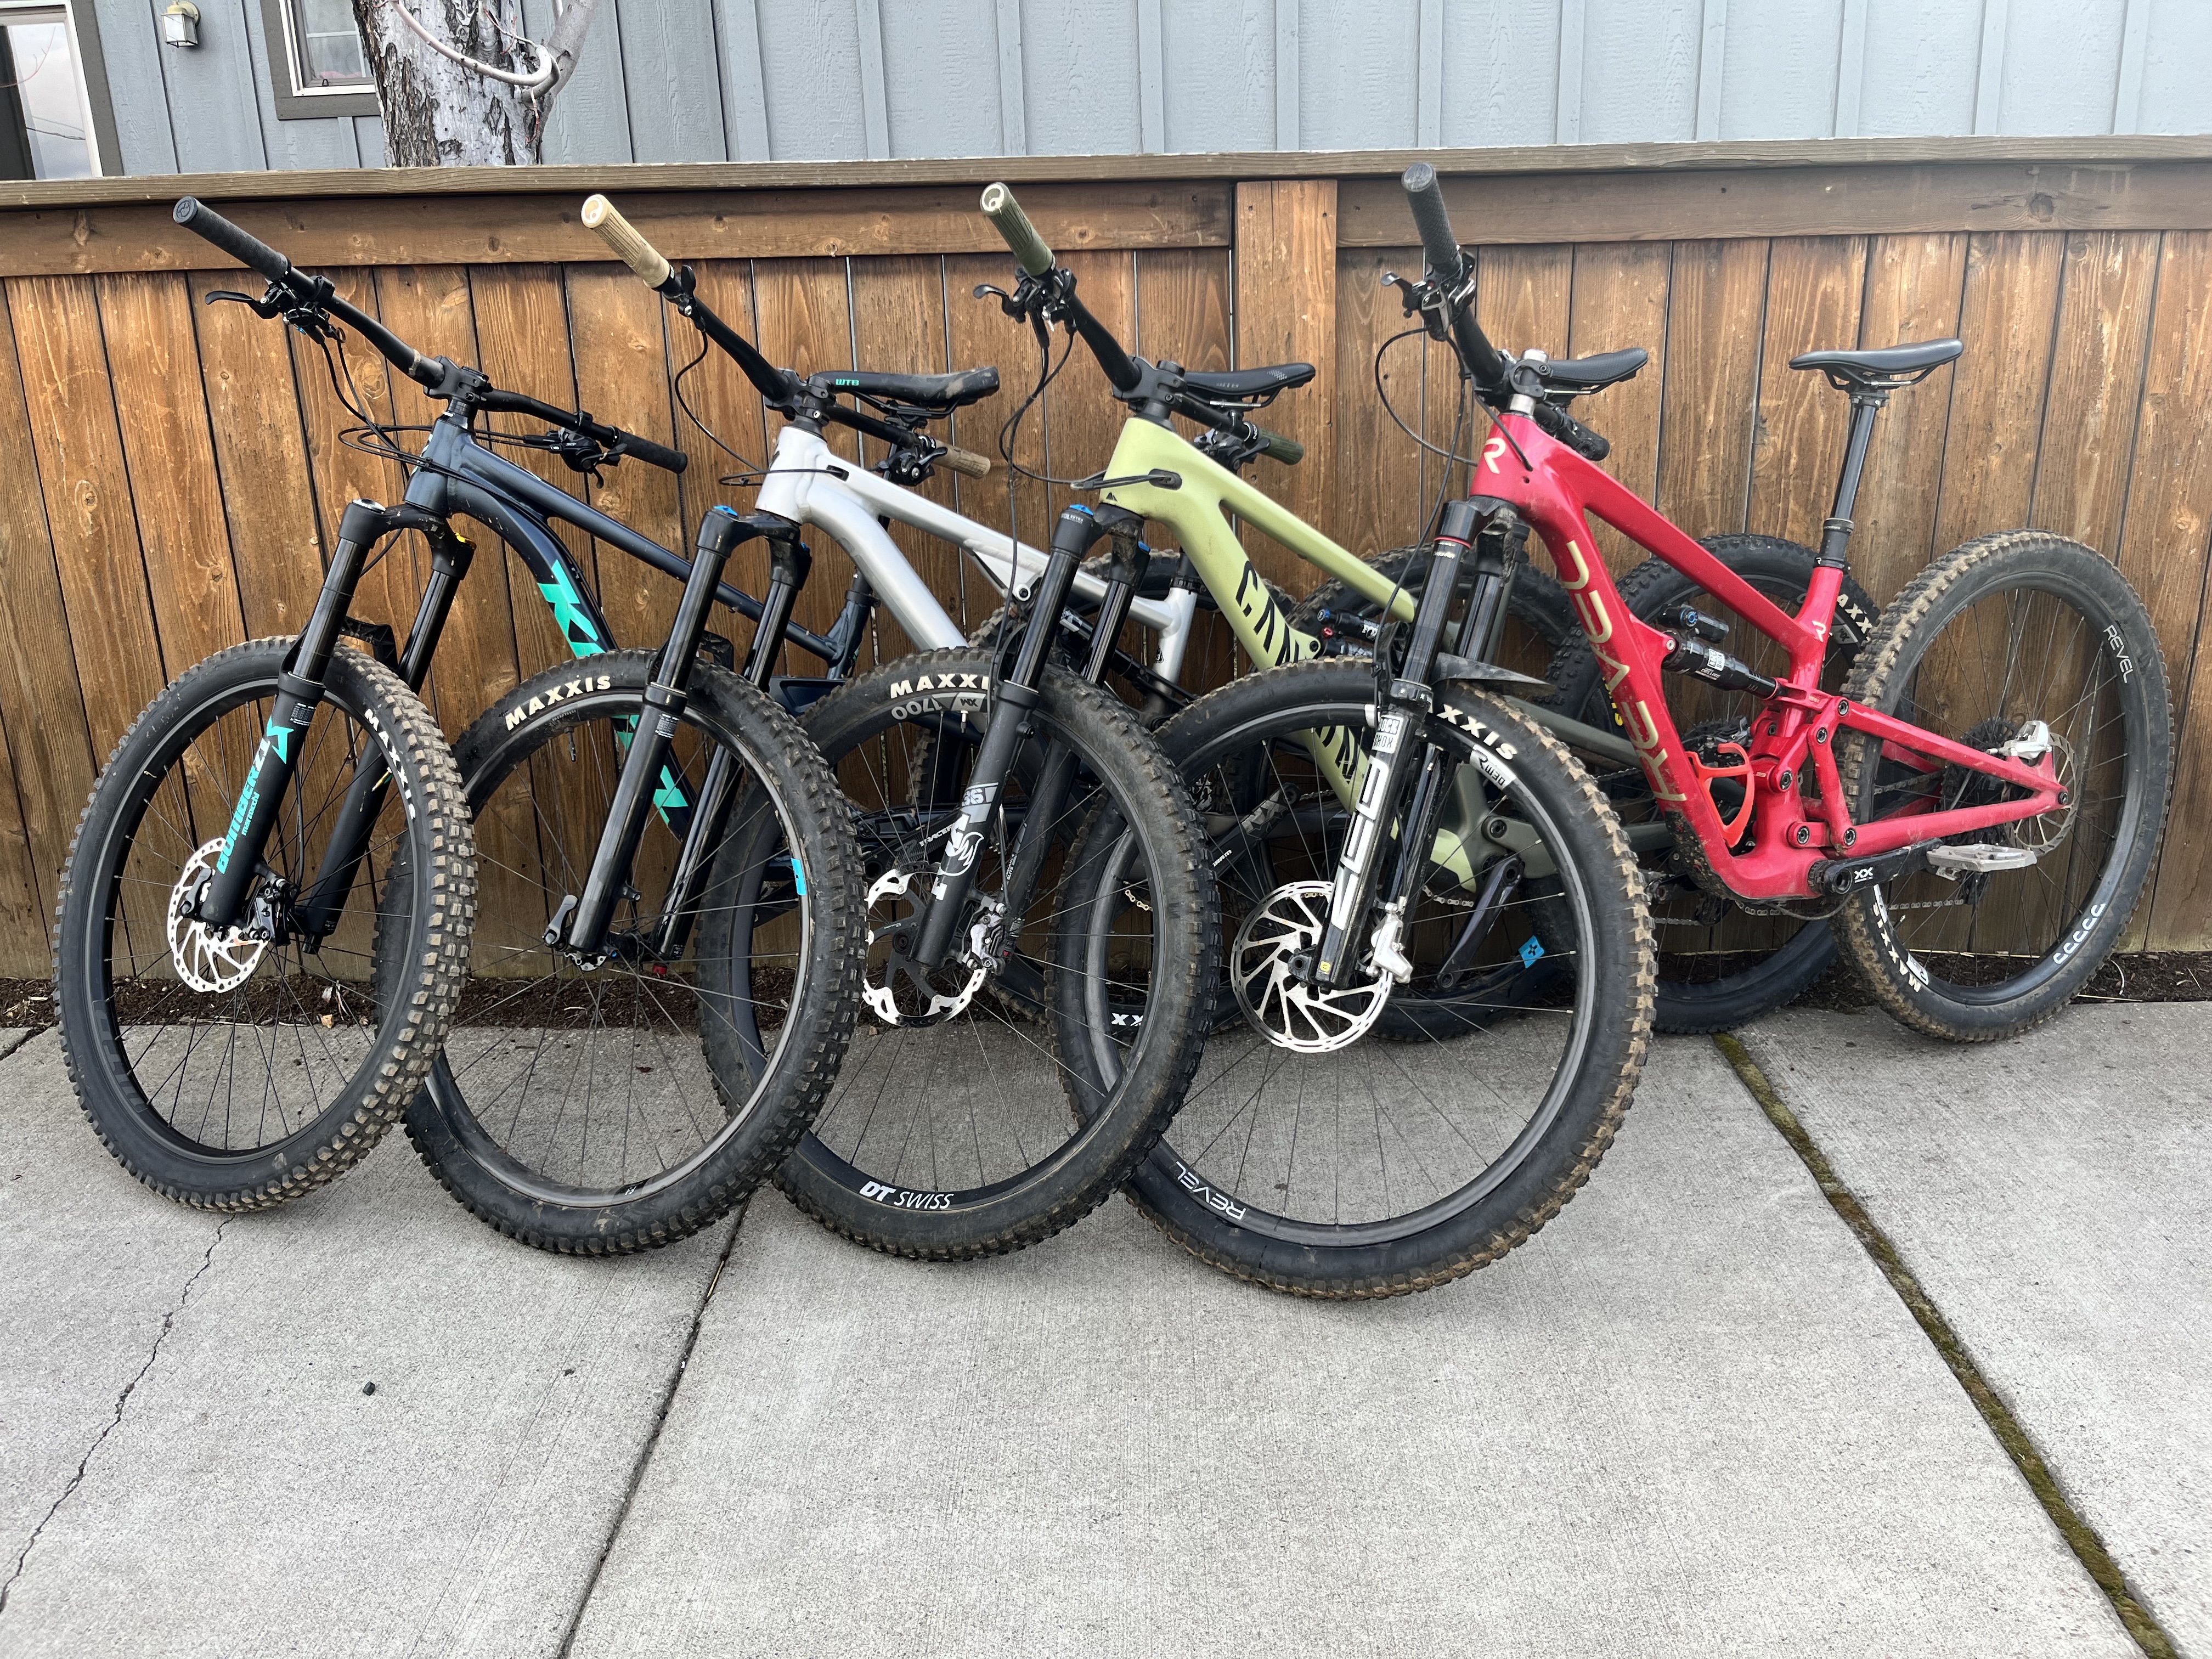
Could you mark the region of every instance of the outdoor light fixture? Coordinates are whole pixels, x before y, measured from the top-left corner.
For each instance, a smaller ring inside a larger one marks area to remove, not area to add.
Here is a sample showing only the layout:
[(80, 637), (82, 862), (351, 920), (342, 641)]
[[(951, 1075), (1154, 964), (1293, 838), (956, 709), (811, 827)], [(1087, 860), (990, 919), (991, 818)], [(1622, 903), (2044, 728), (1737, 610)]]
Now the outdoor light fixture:
[(167, 45), (177, 47), (197, 47), (199, 10), (190, 0), (173, 0), (161, 15), (162, 37)]

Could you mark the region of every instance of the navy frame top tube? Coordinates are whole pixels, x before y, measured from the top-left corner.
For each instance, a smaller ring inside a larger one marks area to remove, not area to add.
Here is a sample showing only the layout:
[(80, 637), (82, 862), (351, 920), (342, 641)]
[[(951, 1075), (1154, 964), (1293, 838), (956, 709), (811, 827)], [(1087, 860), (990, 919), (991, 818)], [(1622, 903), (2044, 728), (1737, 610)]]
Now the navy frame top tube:
[[(549, 599), (577, 606), (598, 636), (591, 648), (611, 649), (612, 638), (593, 596), (579, 583), (567, 550), (546, 525), (548, 519), (566, 522), (682, 581), (690, 574), (690, 561), (477, 442), (460, 422), (447, 415), (440, 416), (409, 483), (406, 502), (432, 513), (463, 514), (490, 526), (520, 556)], [(762, 616), (762, 603), (726, 582), (720, 582), (714, 593), (718, 602), (757, 623)], [(787, 638), (827, 662), (837, 660), (836, 645), (794, 623), (787, 624)]]

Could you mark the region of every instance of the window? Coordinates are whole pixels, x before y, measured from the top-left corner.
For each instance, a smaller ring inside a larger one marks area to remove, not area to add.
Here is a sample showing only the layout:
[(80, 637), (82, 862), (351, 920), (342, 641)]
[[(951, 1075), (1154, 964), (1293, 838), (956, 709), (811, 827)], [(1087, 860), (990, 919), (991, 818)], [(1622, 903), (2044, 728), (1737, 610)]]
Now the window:
[(270, 44), (272, 89), (279, 118), (292, 119), (378, 114), (373, 79), (349, 0), (262, 0), (266, 33)]
[(69, 13), (63, 5), (7, 3), (0, 0), (0, 178), (51, 179), (94, 177), (100, 173), (99, 149)]

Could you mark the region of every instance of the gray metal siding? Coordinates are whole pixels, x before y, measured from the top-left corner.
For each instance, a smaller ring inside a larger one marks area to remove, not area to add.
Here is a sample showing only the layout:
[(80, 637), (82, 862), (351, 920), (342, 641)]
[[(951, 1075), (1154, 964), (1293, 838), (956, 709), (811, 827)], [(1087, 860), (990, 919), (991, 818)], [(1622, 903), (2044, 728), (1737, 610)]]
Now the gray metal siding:
[[(548, 129), (548, 160), (572, 163), (1330, 149), (1979, 133), (2033, 135), (2212, 131), (2212, 0), (604, 0), (577, 76), (559, 98)], [(166, 52), (158, 44), (158, 0), (97, 0), (125, 167), (130, 173), (379, 165), (381, 125), (371, 118), (280, 122), (270, 100), (270, 48), (254, 0), (203, 0), (202, 46)], [(533, 27), (548, 26), (551, 0), (527, 0)]]

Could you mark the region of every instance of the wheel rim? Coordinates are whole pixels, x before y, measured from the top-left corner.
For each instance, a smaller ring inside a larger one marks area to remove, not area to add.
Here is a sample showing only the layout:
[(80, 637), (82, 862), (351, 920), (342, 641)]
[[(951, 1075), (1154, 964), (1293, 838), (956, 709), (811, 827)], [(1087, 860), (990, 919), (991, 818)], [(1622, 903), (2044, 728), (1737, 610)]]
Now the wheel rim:
[[(225, 975), (220, 989), (195, 991), (177, 974), (171, 901), (228, 817), (265, 731), (276, 690), (270, 682), (214, 690), (178, 714), (167, 739), (134, 772), (112, 831), (94, 865), (100, 896), (82, 917), (98, 976), (94, 1051), (114, 1086), (157, 1137), (202, 1163), (237, 1164), (241, 1177), (312, 1129), (358, 1091), (358, 1079), (390, 1038), (372, 969), (380, 918), (405, 926), (412, 896), (404, 866), (405, 812), (388, 801), (335, 929), (313, 950), (297, 939), (262, 944), (244, 975)], [(300, 739), (294, 788), (264, 851), (264, 863), (295, 892), (310, 884), (359, 757), (386, 758), (373, 734), (331, 689)]]
[[(1590, 891), (1569, 859), (1550, 890), (1513, 903), (1486, 956), (1488, 1003), (1479, 990), (1463, 1005), (1466, 1038), (1399, 1044), (1368, 1039), (1323, 1057), (1291, 1054), (1238, 1024), (1216, 1030), (1177, 1119), (1153, 1161), (1187, 1195), (1245, 1231), (1290, 1244), (1330, 1249), (1385, 1245), (1420, 1233), (1480, 1202), (1517, 1173), (1557, 1120), (1575, 1088), (1593, 1033), (1596, 992), (1578, 943), (1593, 933)], [(1200, 751), (1178, 756), (1212, 830), (1252, 814), (1250, 799), (1211, 800), (1206, 784), (1218, 760), (1267, 743), (1279, 787), (1303, 793), (1302, 745), (1283, 742), (1292, 720), (1310, 726), (1323, 713), (1339, 726), (1361, 721), (1364, 706), (1351, 703), (1257, 718), (1213, 735)], [(1490, 793), (1490, 813), (1527, 824), (1542, 846), (1564, 847), (1562, 830), (1519, 783)], [(1289, 812), (1273, 820), (1301, 840), (1270, 849), (1275, 878), (1289, 865), (1325, 866), (1334, 860), (1329, 836), (1311, 834)], [(1262, 896), (1237, 891), (1235, 849), (1219, 835), (1213, 844), (1226, 914)], [(1549, 988), (1528, 994), (1534, 975), (1513, 959), (1523, 934), (1554, 967)], [(1416, 911), (1406, 939), (1417, 961), (1437, 953)], [(1227, 914), (1224, 932), (1242, 921)]]
[[(1977, 748), (2038, 718), (2047, 722), (2058, 754), (2075, 768), (2076, 783), (2062, 830), (2040, 829), (2049, 819), (2023, 820), (2021, 831), (1990, 830), (1948, 838), (1954, 842), (2051, 842), (2032, 867), (1955, 883), (1923, 871), (1888, 884), (1869, 899), (1899, 948), (1907, 975), (1962, 1005), (1991, 1006), (2032, 994), (2069, 968), (2088, 933), (2122, 902), (2147, 805), (2147, 737), (2141, 711), (2127, 696), (2104, 605), (2086, 587), (2048, 574), (2019, 577), (1998, 590), (1961, 600), (1888, 675), (1878, 705), (1886, 712)], [(1981, 788), (1966, 768), (1926, 775), (1883, 759), (1863, 769), (1856, 813), (1863, 823), (1928, 798)]]
[[(760, 753), (694, 699), (679, 726), (664, 781), (696, 804), (711, 752), (720, 748), (736, 765), (703, 886), (679, 917), (666, 902), (684, 819), (676, 805), (648, 813), (629, 887), (610, 924), (611, 956), (588, 969), (544, 942), (544, 933), (564, 896), (580, 891), (621, 768), (639, 693), (627, 688), (572, 699), (558, 719), (531, 723), (466, 781), (478, 828), (480, 891), (474, 981), (430, 1085), (447, 1123), (471, 1158), (509, 1188), (530, 1199), (574, 1209), (635, 1205), (665, 1192), (714, 1158), (763, 1104), (784, 1043), (795, 1037), (794, 1005), (817, 947), (811, 902), (791, 881), (792, 849), (805, 844)], [(659, 947), (672, 919), (684, 936), (674, 954)], [(732, 943), (726, 952), (714, 943), (724, 926)]]

